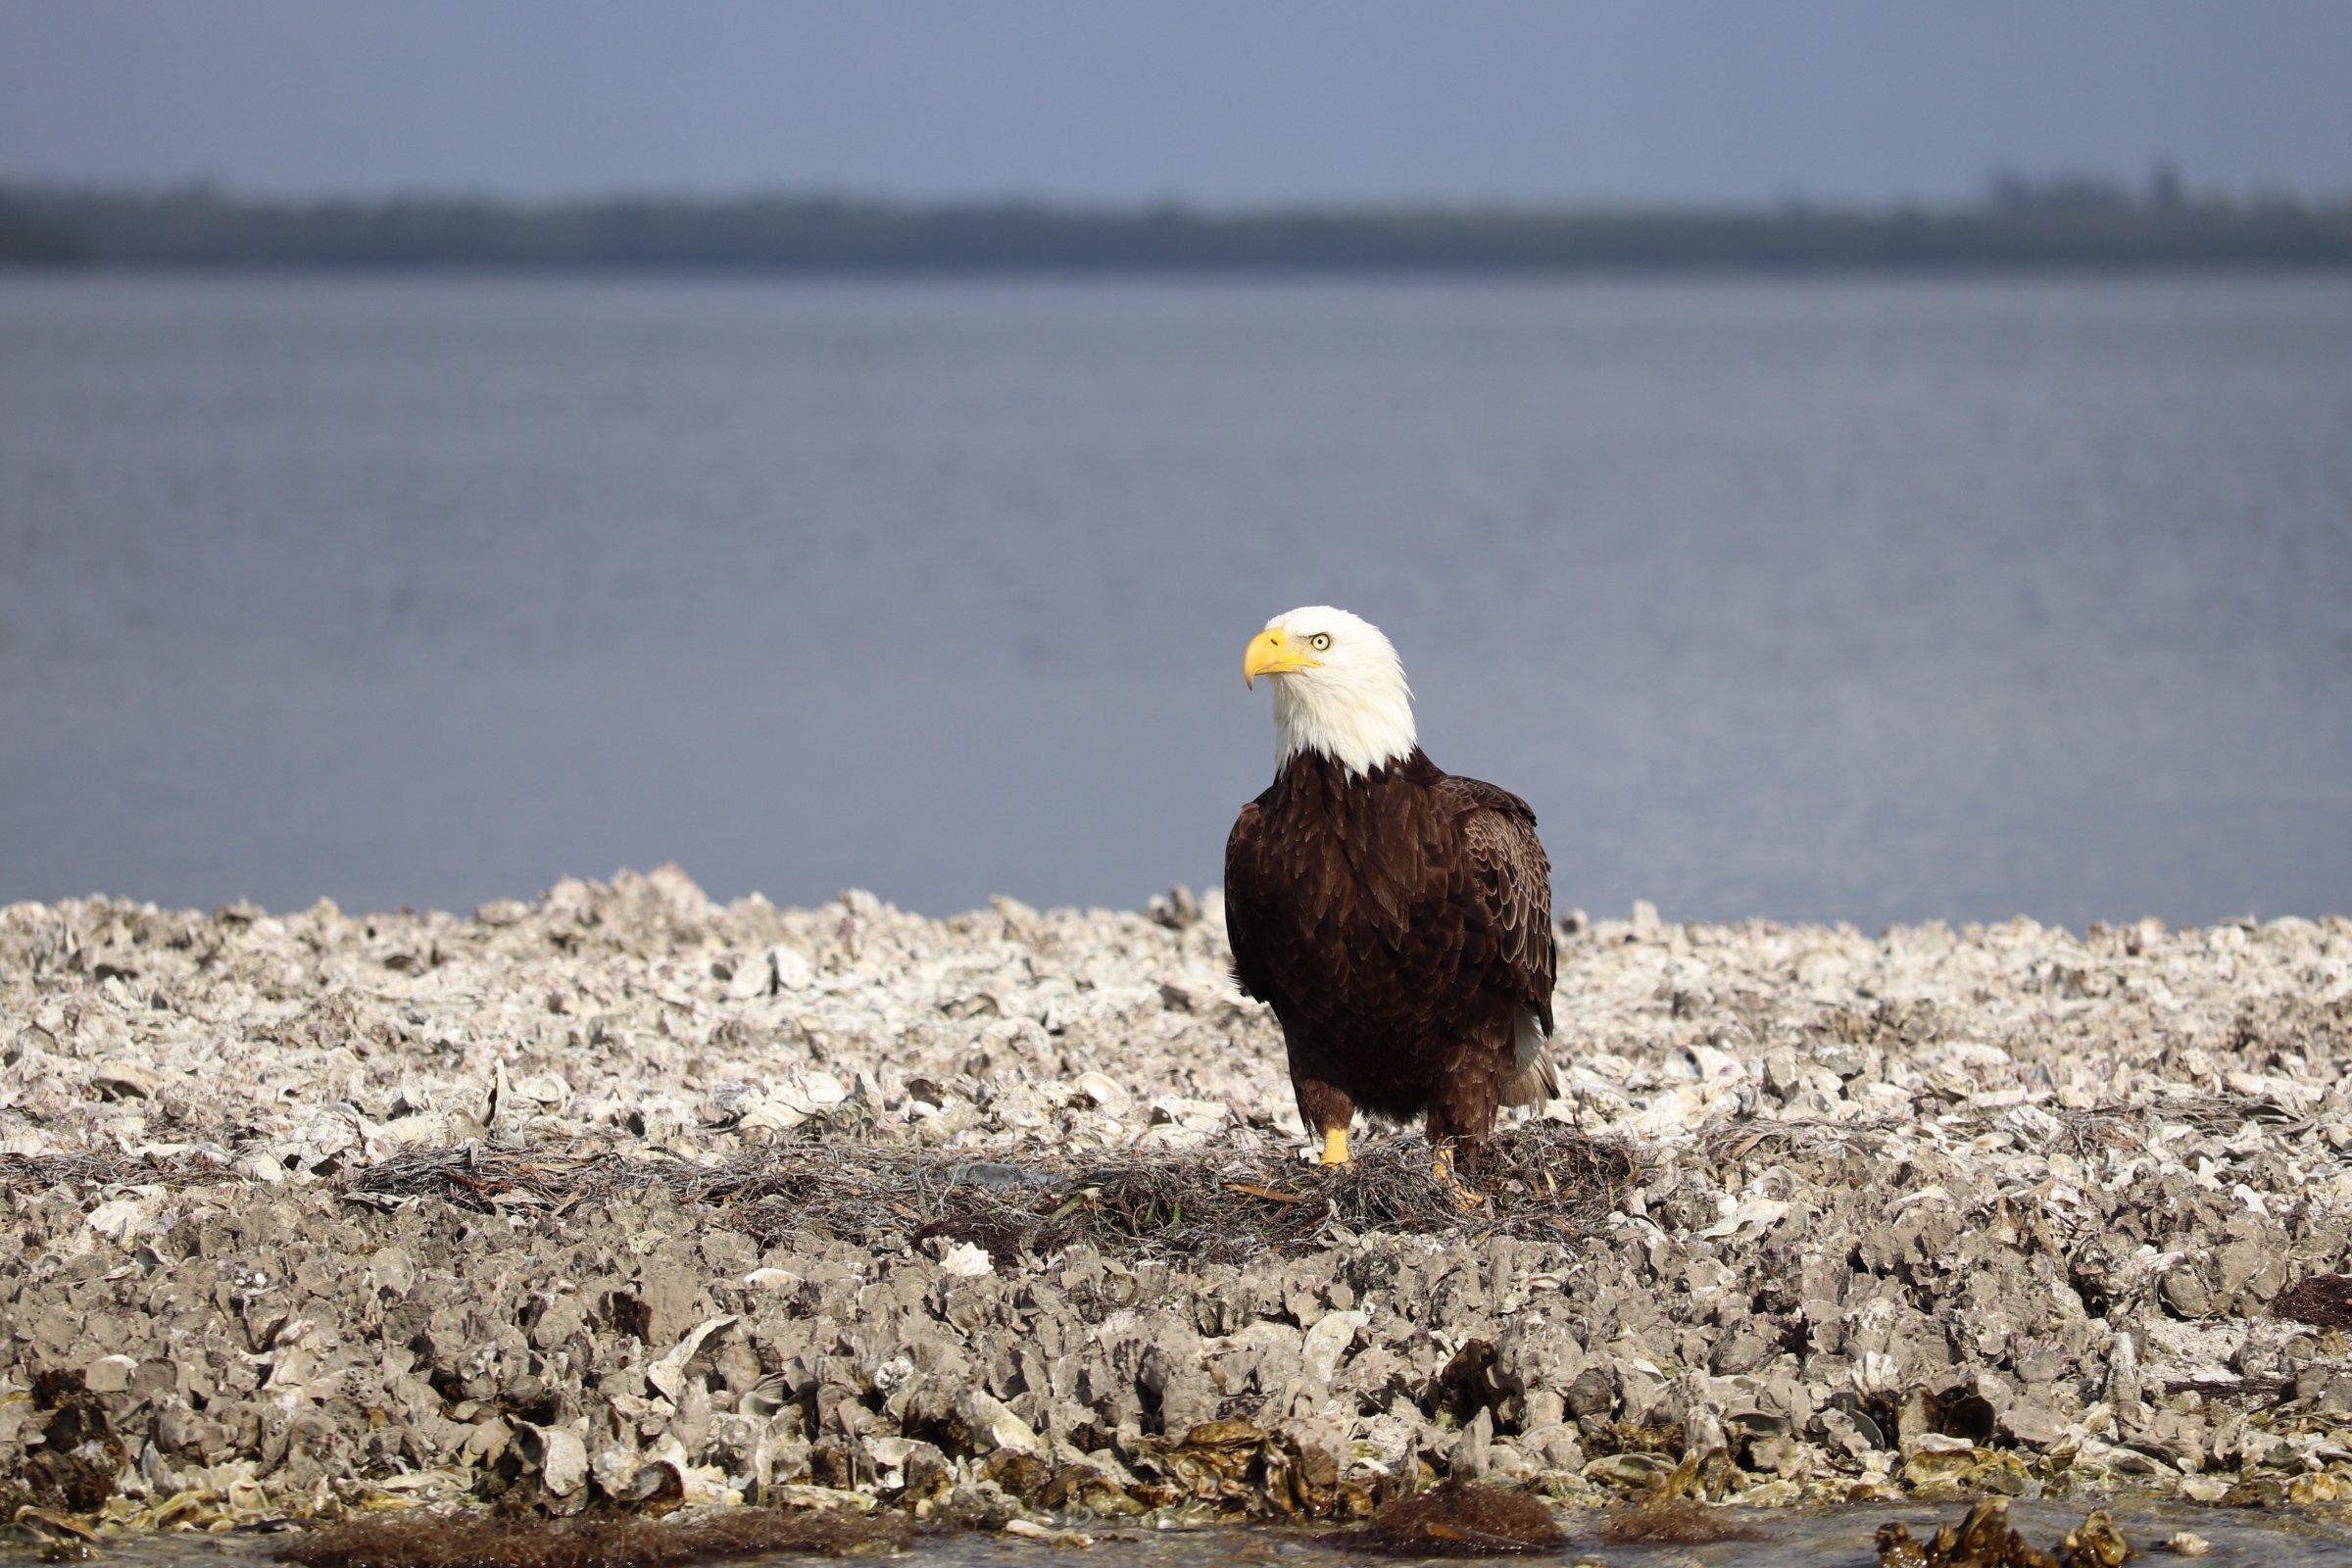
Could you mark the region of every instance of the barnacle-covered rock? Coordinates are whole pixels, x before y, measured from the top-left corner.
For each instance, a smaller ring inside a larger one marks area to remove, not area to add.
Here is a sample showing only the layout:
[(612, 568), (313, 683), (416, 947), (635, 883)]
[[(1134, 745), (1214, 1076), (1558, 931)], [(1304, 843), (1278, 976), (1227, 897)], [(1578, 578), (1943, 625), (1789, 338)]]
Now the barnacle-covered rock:
[(2059, 1497), (2118, 1485), (2210, 1501), (2319, 1504), (2352, 1490), (2352, 922), (2337, 918), (2170, 931), (2151, 921), (2077, 935), (2029, 922), (1889, 929), (1580, 919), (1560, 931), (1559, 1101), (1496, 1137), (1476, 1212), (1435, 1188), (1415, 1139), (1367, 1130), (1348, 1168), (1305, 1163), (1273, 1020), (1232, 992), (1216, 894), (1134, 913), (990, 908), (931, 921), (856, 893), (814, 909), (718, 904), (669, 868), (452, 913), (176, 912), (106, 898), (0, 907), (0, 1506), (99, 1531), (454, 1501), (588, 1519), (819, 1498), (984, 1523), (1032, 1511), (1358, 1520), (1394, 1496), (1478, 1476), (1575, 1506), (1637, 1505), (1692, 1461), (1690, 1506), (1874, 1497)]

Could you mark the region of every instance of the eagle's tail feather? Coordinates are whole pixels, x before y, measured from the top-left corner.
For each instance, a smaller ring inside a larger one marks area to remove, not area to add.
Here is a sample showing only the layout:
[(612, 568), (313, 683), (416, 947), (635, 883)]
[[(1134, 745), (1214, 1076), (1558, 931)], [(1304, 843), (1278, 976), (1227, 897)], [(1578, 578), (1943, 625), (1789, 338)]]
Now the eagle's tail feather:
[(1556, 1065), (1549, 1050), (1547, 1037), (1533, 1009), (1521, 1007), (1515, 1013), (1513, 1073), (1502, 1084), (1501, 1101), (1506, 1105), (1539, 1106), (1559, 1096), (1560, 1086)]

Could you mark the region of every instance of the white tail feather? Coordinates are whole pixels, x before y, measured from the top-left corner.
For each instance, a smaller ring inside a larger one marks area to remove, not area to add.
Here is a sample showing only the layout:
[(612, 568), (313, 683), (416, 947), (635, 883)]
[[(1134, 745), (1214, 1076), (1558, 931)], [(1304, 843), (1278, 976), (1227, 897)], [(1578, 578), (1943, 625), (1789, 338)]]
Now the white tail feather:
[(1555, 1063), (1548, 1049), (1548, 1040), (1534, 1009), (1523, 1007), (1515, 1009), (1513, 1073), (1502, 1083), (1501, 1102), (1507, 1105), (1539, 1106), (1559, 1096), (1560, 1086)]

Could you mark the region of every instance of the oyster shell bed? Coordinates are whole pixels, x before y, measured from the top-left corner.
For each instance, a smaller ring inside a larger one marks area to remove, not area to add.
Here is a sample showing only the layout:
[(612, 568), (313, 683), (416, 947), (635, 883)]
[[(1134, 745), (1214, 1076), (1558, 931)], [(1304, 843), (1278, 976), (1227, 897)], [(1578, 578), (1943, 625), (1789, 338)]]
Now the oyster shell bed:
[(2156, 1493), (2204, 1501), (2328, 1502), (2352, 1492), (2352, 920), (2102, 928), (1699, 926), (1633, 918), (1562, 924), (1556, 1041), (1565, 1093), (1544, 1115), (1631, 1155), (1631, 1179), (1557, 1240), (1505, 1232), (1526, 1186), (1506, 1183), (1446, 1235), (1327, 1227), (1314, 1244), (1210, 1263), (1150, 1233), (1012, 1254), (914, 1225), (883, 1241), (789, 1222), (674, 1173), (754, 1165), (781, 1151), (919, 1175), (924, 1154), (968, 1158), (1009, 1185), (1094, 1157), (1265, 1161), (1301, 1141), (1272, 1018), (1231, 990), (1218, 901), (1175, 894), (1138, 914), (992, 908), (935, 922), (856, 894), (812, 910), (715, 903), (668, 868), (454, 914), (184, 912), (104, 899), (0, 908), (0, 1504), (57, 1528), (194, 1524), (447, 1499), (570, 1512), (736, 1500), (830, 1502), (987, 1521), (1053, 1512), (1359, 1516), (1403, 1486), (1446, 1476), (1540, 1486), (1559, 1502), (1601, 1504), (1651, 1491), (1672, 1471), (1715, 1501)]

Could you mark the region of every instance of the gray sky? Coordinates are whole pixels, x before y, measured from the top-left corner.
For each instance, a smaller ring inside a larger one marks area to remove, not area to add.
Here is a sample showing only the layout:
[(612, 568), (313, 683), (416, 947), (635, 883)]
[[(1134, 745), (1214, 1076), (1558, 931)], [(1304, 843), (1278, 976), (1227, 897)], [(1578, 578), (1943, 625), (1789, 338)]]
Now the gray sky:
[(1943, 0), (1917, 5), (1882, 0), (1643, 0), (1612, 5), (1361, 0), (983, 0), (758, 4), (587, 0), (0, 0), (0, 175), (149, 181), (203, 176), (269, 193), (459, 188), (529, 195), (610, 189), (839, 188), (918, 196), (994, 194), (1250, 201), (1298, 197), (1682, 200), (1967, 195), (1996, 164), (2132, 175), (2169, 155), (2197, 186), (2352, 192), (2352, 5), (2340, 0)]

